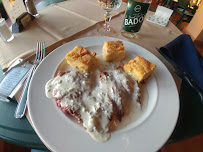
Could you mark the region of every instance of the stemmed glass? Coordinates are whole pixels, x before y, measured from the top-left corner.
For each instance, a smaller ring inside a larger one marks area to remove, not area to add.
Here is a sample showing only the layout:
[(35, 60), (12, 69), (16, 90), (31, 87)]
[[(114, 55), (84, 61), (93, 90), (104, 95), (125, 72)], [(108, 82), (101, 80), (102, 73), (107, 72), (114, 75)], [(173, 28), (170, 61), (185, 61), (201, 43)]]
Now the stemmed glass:
[(111, 15), (111, 13), (110, 12), (118, 9), (120, 6), (122, 2), (122, 0), (96, 0), (100, 3), (99, 4), (103, 10), (104, 9), (106, 11), (104, 15), (105, 24), (104, 22), (103, 26), (104, 27), (102, 27), (97, 30), (99, 34), (100, 33), (101, 35), (112, 36), (115, 32), (115, 30), (114, 29), (110, 27)]

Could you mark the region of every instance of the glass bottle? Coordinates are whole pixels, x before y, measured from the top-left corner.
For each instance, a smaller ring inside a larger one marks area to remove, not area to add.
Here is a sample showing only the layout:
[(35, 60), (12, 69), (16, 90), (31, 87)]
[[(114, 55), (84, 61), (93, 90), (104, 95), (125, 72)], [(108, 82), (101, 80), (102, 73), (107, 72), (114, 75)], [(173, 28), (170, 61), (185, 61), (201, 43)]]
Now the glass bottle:
[(130, 38), (135, 38), (141, 27), (144, 20), (146, 14), (151, 3), (151, 0), (128, 0), (128, 3), (124, 18), (123, 25), (121, 30), (121, 34), (125, 37)]
[(0, 35), (3, 41), (7, 42), (11, 42), (9, 41), (13, 40), (14, 37), (11, 32), (10, 29), (9, 29), (7, 24), (4, 18), (1, 17), (1, 13), (0, 16)]
[(29, 13), (34, 16), (35, 16), (35, 17), (39, 15), (33, 0), (25, 0), (25, 4)]

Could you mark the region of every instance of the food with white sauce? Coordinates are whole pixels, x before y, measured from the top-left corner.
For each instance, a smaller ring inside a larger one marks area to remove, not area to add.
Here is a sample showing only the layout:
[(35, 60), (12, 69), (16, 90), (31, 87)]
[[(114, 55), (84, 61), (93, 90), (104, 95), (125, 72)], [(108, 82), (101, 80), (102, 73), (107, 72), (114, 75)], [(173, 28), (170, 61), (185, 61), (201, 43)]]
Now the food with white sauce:
[[(100, 68), (93, 72), (88, 73), (84, 73), (79, 71), (73, 71), (61, 72), (54, 78), (48, 81), (45, 88), (46, 92), (46, 96), (50, 98), (54, 98), (58, 107), (65, 113), (75, 116), (78, 120), (92, 137), (94, 140), (102, 142), (107, 141), (110, 137), (110, 132), (114, 130), (120, 121), (127, 111), (127, 107), (123, 106), (127, 106), (127, 102), (139, 100), (139, 88), (136, 81), (133, 79), (122, 70), (122, 68), (117, 68), (120, 63), (111, 63), (111, 69), (107, 70), (110, 66), (106, 63), (102, 65), (100, 61)], [(107, 68), (104, 67), (107, 66)]]
[[(101, 56), (102, 55), (94, 56), (94, 68), (91, 64), (91, 70), (89, 70), (88, 64), (85, 68), (77, 65), (83, 65), (81, 61), (82, 56), (80, 57), (77, 55), (85, 55), (82, 53), (78, 54), (78, 50), (84, 50), (84, 48), (80, 48), (79, 49), (77, 45), (73, 52), (66, 56), (67, 62), (74, 62), (69, 64), (72, 66), (80, 70), (78, 71), (59, 71), (57, 75), (52, 79), (48, 81), (45, 87), (46, 96), (49, 98), (55, 98), (56, 104), (65, 114), (74, 116), (79, 121), (77, 122), (83, 125), (83, 126), (93, 139), (99, 142), (105, 142), (109, 140), (111, 136), (111, 132), (122, 126), (135, 119), (135, 114), (139, 116), (144, 112), (143, 108), (140, 101), (140, 89), (137, 82), (141, 81), (134, 78), (129, 72), (125, 72), (124, 65), (121, 61), (123, 59), (113, 58), (116, 60), (107, 60), (112, 62), (107, 62), (105, 55)], [(129, 121), (123, 120), (121, 119), (128, 115), (131, 116)], [(95, 54), (90, 52), (86, 54), (93, 54)], [(104, 47), (108, 42), (106, 41)]]

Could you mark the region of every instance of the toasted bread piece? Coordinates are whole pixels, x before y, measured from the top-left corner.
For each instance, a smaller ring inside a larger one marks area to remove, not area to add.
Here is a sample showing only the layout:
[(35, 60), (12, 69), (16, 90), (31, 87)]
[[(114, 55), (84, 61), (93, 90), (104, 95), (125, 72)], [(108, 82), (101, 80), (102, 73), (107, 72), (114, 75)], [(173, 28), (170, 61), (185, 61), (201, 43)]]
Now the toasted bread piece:
[(75, 46), (75, 48), (68, 53), (67, 54), (65, 58), (66, 58), (68, 64), (74, 68), (76, 68), (83, 72), (89, 72), (91, 70), (91, 66), (95, 63), (96, 59), (96, 53), (88, 50), (89, 49), (84, 48), (81, 46)]
[(112, 61), (122, 61), (125, 56), (125, 51), (122, 41), (105, 41), (103, 47), (102, 52), (103, 50), (103, 54), (105, 61), (111, 62)]
[(150, 62), (144, 58), (140, 56), (137, 56), (136, 58), (129, 61), (127, 65), (126, 63), (124, 66), (124, 70), (135, 78), (138, 82), (139, 83), (148, 78), (153, 71), (156, 67), (156, 65)]

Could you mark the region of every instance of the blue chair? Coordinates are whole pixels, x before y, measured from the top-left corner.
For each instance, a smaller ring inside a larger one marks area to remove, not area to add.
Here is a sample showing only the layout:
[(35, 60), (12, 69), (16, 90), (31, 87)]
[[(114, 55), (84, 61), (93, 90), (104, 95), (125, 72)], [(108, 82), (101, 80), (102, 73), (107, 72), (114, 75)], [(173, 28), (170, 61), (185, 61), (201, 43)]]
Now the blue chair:
[(52, 4), (57, 3), (59, 3), (67, 0), (46, 0)]
[(64, 1), (66, 0), (44, 0), (46, 1), (42, 1), (36, 5), (36, 8), (39, 9), (43, 8), (55, 3), (59, 3)]
[(39, 9), (46, 7), (52, 4), (48, 1), (42, 1), (36, 5), (36, 8)]

